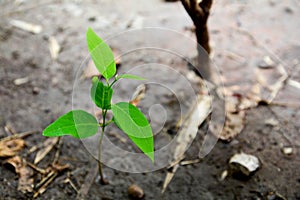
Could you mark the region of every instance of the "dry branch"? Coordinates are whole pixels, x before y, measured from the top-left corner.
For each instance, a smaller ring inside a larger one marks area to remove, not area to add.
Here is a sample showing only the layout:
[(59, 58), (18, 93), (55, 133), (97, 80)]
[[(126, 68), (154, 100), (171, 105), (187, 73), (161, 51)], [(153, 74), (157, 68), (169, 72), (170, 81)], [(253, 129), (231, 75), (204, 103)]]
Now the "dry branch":
[[(197, 46), (198, 55), (197, 62), (197, 69), (199, 73), (197, 74), (199, 75), (206, 79), (209, 79), (210, 75), (209, 62), (209, 58), (208, 53), (209, 55), (211, 51), (209, 43), (209, 34), (207, 25), (207, 21), (210, 13), (210, 9), (212, 5), (213, 1), (214, 0), (203, 0), (198, 3), (198, 1), (196, 0), (181, 0), (182, 3), (186, 11), (189, 15), (193, 22), (195, 26), (196, 36), (198, 45)], [(203, 51), (204, 48), (206, 52)]]

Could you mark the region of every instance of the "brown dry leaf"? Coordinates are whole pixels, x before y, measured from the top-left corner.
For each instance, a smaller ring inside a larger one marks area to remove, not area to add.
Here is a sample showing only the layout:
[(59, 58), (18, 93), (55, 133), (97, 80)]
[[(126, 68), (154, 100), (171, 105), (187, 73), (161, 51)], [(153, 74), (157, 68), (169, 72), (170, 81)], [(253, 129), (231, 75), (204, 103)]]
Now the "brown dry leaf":
[(18, 190), (22, 192), (23, 193), (33, 192), (33, 189), (34, 179), (32, 178), (33, 174), (33, 170), (29, 167), (26, 165), (26, 161), (25, 163), (20, 156), (15, 156), (5, 161), (5, 163), (11, 165), (15, 170), (15, 171), (19, 176), (18, 186)]
[(245, 110), (241, 110), (240, 108), (243, 97), (239, 95), (231, 95), (233, 96), (228, 96), (224, 99), (226, 99), (225, 104), (225, 108), (226, 118), (224, 127), (219, 137), (222, 140), (230, 141), (231, 139), (235, 137), (241, 132), (244, 127), (245, 115)]
[(19, 152), (22, 150), (25, 145), (25, 141), (23, 139), (19, 138), (12, 138), (14, 139), (6, 140), (1, 140), (0, 143), (0, 157), (10, 157), (14, 156)]
[(40, 162), (53, 148), (57, 143), (59, 140), (59, 138), (57, 137), (53, 138), (48, 138), (48, 139), (44, 141), (42, 148), (42, 149), (39, 150), (36, 155), (34, 162), (34, 164), (36, 164)]
[(56, 171), (57, 172), (61, 172), (69, 168), (70, 167), (69, 164), (62, 165), (58, 163), (54, 163), (56, 164), (52, 164), (52, 169)]

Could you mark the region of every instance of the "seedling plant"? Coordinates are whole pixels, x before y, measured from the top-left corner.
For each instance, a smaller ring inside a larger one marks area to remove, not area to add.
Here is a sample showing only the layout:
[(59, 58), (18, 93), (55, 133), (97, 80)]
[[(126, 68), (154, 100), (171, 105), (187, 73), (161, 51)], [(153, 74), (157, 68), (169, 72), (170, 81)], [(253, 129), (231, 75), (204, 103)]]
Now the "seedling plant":
[[(112, 105), (112, 97), (114, 92), (113, 87), (120, 79), (127, 79), (144, 80), (143, 78), (130, 74), (116, 75), (116, 65), (113, 53), (110, 47), (89, 27), (86, 34), (88, 49), (92, 59), (96, 67), (105, 80), (103, 81), (96, 76), (92, 77), (92, 85), (90, 91), (91, 98), (95, 105), (101, 109), (102, 115), (102, 119), (99, 121), (91, 114), (83, 110), (72, 110), (64, 115), (60, 116), (57, 120), (44, 129), (43, 136), (54, 137), (68, 135), (70, 135), (78, 139), (90, 137), (96, 134), (99, 128), (101, 129), (98, 147), (98, 162), (100, 178), (102, 184), (106, 182), (103, 175), (101, 160), (101, 150), (102, 142), (106, 127), (110, 124), (113, 123), (124, 132), (141, 151), (154, 163), (154, 145), (152, 129), (147, 119), (139, 109), (133, 105), (127, 102), (119, 102)], [(107, 114), (110, 110), (112, 113), (112, 118), (107, 120)]]

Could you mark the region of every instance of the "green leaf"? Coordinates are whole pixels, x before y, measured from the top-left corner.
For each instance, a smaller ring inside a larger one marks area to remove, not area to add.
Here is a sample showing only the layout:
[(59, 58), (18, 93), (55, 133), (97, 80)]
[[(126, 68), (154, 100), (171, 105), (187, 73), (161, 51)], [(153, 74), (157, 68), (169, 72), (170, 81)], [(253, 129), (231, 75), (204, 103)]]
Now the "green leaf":
[(99, 108), (106, 109), (111, 109), (111, 101), (113, 93), (113, 92), (112, 88), (104, 85), (97, 77), (93, 77), (92, 82), (91, 92), (91, 97), (94, 102)]
[(97, 35), (91, 28), (88, 28), (86, 35), (88, 47), (88, 49), (96, 67), (98, 70), (106, 79), (107, 80), (114, 76), (116, 72), (116, 64), (115, 62), (113, 53), (110, 47), (99, 37)]
[(142, 80), (146, 80), (146, 79), (135, 75), (129, 74), (124, 74), (117, 76), (116, 80), (117, 79), (118, 80), (123, 78), (127, 79)]
[(70, 135), (74, 137), (79, 139), (81, 138), (85, 138), (93, 135), (97, 133), (98, 129), (98, 123), (95, 117), (92, 115), (84, 111), (80, 110), (73, 110), (64, 115), (60, 117), (46, 128), (44, 129), (43, 134), (44, 136), (53, 137), (66, 135)]
[(137, 108), (131, 104), (126, 102), (119, 102), (121, 103), (113, 104), (111, 106), (114, 117), (113, 119), (117, 126), (126, 133), (131, 140), (140, 148), (145, 155), (147, 155), (154, 163), (154, 146), (153, 135), (151, 127), (148, 121), (141, 111)]

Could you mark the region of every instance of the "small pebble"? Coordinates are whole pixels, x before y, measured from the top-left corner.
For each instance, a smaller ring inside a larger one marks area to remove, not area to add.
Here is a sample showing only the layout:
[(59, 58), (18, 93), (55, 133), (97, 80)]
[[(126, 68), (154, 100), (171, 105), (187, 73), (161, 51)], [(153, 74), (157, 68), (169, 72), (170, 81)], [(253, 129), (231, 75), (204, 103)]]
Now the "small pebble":
[(36, 95), (39, 94), (40, 90), (38, 87), (33, 87), (32, 92), (35, 96)]
[(131, 198), (136, 199), (142, 199), (144, 196), (144, 192), (140, 187), (135, 184), (132, 184), (128, 189), (128, 194)]
[(287, 200), (285, 197), (280, 194), (276, 192), (269, 192), (266, 197), (267, 200)]
[(286, 7), (284, 10), (285, 12), (289, 14), (293, 14), (293, 10), (289, 7)]
[(238, 153), (240, 154), (236, 154), (230, 159), (229, 164), (232, 171), (235, 172), (241, 173), (246, 176), (249, 176), (259, 168), (260, 164), (258, 158), (252, 155), (247, 154), (243, 153)]
[(94, 16), (91, 17), (90, 18), (89, 16), (88, 21), (92, 22), (96, 21), (96, 17)]
[(285, 155), (291, 155), (293, 152), (293, 148), (291, 147), (284, 147), (282, 150)]
[(226, 170), (224, 170), (221, 175), (220, 179), (221, 181), (225, 180), (225, 179), (228, 175), (228, 171)]
[(275, 118), (271, 118), (266, 120), (265, 119), (265, 124), (271, 126), (278, 126), (279, 124), (278, 120), (274, 119)]
[(264, 60), (262, 60), (258, 63), (258, 67), (263, 69), (267, 69), (275, 67), (275, 62), (268, 56), (264, 56), (263, 59)]
[(17, 86), (22, 85), (28, 82), (29, 80), (29, 78), (27, 77), (23, 77), (25, 78), (19, 78), (14, 80), (14, 84)]
[(20, 57), (20, 55), (18, 51), (13, 51), (11, 54), (13, 59), (16, 60)]

